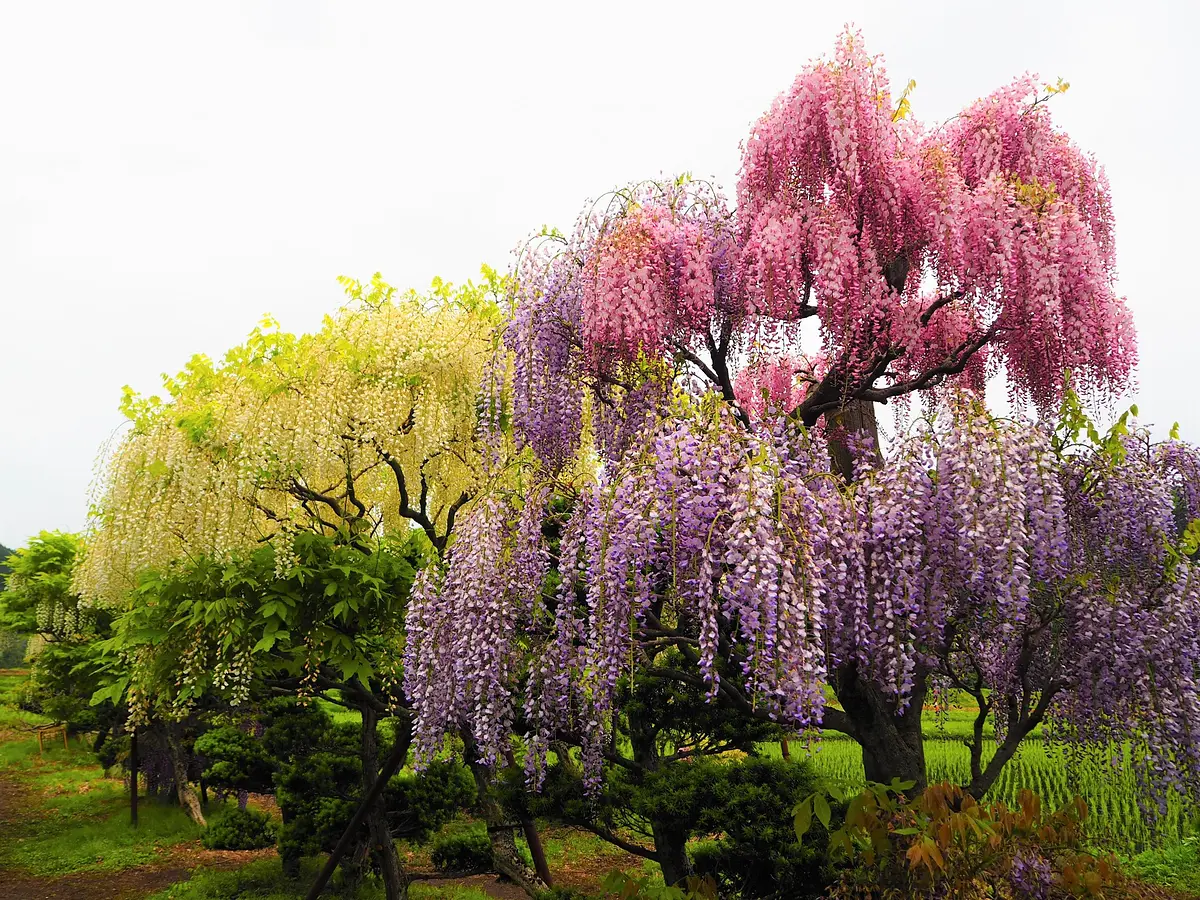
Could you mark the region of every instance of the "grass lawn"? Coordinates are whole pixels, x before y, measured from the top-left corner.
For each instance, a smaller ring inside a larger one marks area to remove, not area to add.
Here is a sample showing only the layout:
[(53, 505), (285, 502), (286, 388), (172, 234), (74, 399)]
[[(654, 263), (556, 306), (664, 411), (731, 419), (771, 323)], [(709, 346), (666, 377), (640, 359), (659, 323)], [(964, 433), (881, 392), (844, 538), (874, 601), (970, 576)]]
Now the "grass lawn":
[[(130, 827), (127, 787), (121, 779), (107, 777), (90, 752), (73, 741), (68, 752), (58, 744), (39, 756), (35, 739), (29, 738), (0, 742), (0, 773), (7, 782), (19, 814), (17, 822), (8, 822), (0, 849), (0, 865), (10, 866), (41, 877), (86, 871), (112, 871), (160, 861), (169, 847), (198, 840), (200, 830), (177, 805), (143, 801), (139, 806), (139, 827)], [(210, 819), (221, 816), (221, 807), (210, 807)]]

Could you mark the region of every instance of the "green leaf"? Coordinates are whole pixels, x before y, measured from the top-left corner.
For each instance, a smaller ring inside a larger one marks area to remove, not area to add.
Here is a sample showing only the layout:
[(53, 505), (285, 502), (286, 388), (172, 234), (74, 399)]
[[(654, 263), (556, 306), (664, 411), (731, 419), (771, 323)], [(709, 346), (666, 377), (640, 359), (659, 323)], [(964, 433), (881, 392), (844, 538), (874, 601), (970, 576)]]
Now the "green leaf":
[(813, 799), (814, 812), (817, 818), (826, 829), (830, 826), (831, 810), (828, 802), (822, 794), (816, 794)]
[(849, 833), (844, 827), (834, 832), (831, 836), (829, 844), (831, 855), (834, 850), (839, 850), (847, 857), (851, 856), (853, 852), (853, 843)]
[(108, 700), (116, 704), (124, 694), (130, 680), (128, 676), (116, 680), (110, 684), (94, 692), (90, 700), (89, 705), (96, 706)]
[(805, 834), (810, 830), (812, 821), (813, 811), (813, 798), (810, 797), (797, 805), (794, 811), (794, 827), (798, 842), (802, 840)]
[(324, 596), (328, 597), (332, 596), (337, 593), (338, 589), (338, 585), (335, 581), (330, 583), (325, 586)]
[(277, 635), (274, 631), (265, 635), (256, 643), (252, 649), (252, 653), (256, 653), (264, 651), (269, 651), (275, 644)]

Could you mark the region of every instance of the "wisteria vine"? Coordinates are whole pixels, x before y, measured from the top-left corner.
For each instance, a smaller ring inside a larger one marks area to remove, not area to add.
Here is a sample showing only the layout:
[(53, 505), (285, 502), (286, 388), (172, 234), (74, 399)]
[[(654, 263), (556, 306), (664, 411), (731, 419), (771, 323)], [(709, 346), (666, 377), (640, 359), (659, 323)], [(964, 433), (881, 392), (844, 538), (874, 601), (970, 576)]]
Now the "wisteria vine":
[[(827, 722), (825, 683), (850, 670), (889, 698), (899, 714), (928, 690), (968, 690), (992, 716), (1003, 751), (974, 773), (984, 786), (1032, 726), (1048, 720), (1061, 738), (1136, 744), (1149, 797), (1200, 787), (1200, 643), (1193, 637), (1200, 596), (1194, 553), (1200, 513), (1200, 453), (1178, 440), (1154, 446), (1138, 429), (1079, 444), (1068, 420), (1053, 422), (1067, 386), (1110, 397), (1128, 383), (1137, 357), (1130, 315), (1116, 292), (1111, 204), (1104, 171), (1052, 124), (1039, 84), (1028, 76), (975, 103), (942, 127), (925, 129), (892, 104), (881, 60), (847, 32), (832, 58), (810, 65), (756, 125), (746, 145), (735, 211), (711, 185), (686, 179), (623, 189), (585, 213), (571, 234), (543, 233), (518, 259), (504, 344), (510, 357), (512, 425), (524, 461), (522, 490), (490, 493), (471, 507), (441, 568), (421, 574), (410, 606), (405, 670), (423, 759), (430, 758), (447, 730), (470, 729), (485, 761), (500, 760), (519, 717), (525, 724), (528, 774), (539, 783), (551, 742), (565, 736), (582, 746), (587, 777), (594, 784), (613, 730), (617, 681), (671, 646), (693, 664), (714, 702), (729, 701), (800, 728)], [(925, 395), (938, 413), (918, 422), (885, 453), (840, 418), (849, 406)], [(986, 377), (1003, 368), (1015, 400), (1033, 401), (1041, 420), (993, 419), (975, 398)], [(820, 329), (819, 353), (799, 352), (800, 323), (813, 317)]]

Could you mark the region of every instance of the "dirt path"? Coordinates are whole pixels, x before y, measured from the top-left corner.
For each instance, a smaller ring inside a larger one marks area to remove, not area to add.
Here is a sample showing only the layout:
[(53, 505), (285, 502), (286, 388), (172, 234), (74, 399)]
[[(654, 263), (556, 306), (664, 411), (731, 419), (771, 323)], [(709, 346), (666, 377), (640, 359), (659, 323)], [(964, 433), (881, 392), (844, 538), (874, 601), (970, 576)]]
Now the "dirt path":
[(183, 868), (135, 868), (113, 873), (100, 872), (82, 873), (50, 878), (43, 878), (0, 871), (0, 895), (9, 900), (62, 900), (67, 897), (76, 900), (131, 900), (145, 897), (189, 877), (191, 870)]

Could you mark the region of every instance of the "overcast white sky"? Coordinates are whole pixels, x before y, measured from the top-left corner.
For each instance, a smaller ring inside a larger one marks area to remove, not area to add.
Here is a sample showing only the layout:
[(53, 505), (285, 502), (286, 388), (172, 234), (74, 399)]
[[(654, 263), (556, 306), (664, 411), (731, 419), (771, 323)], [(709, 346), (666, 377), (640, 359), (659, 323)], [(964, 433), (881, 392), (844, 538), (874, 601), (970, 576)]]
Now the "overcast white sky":
[(336, 275), (366, 276), (378, 270), (399, 287), (471, 278), (483, 262), (506, 267), (512, 247), (544, 222), (569, 227), (586, 198), (633, 179), (688, 170), (734, 189), (741, 139), (809, 58), (827, 52), (845, 21), (862, 26), (871, 50), (884, 52), (894, 84), (916, 78), (915, 115), (936, 122), (1026, 70), (1071, 81), (1070, 93), (1054, 103), (1057, 121), (1107, 165), (1115, 195), (1122, 288), (1136, 313), (1142, 353), (1138, 399), (1144, 418), (1200, 441), (1200, 407), (1194, 398), (1200, 315), (1197, 302), (1197, 104), (1192, 57), (1200, 37), (1200, 2), (1119, 2), (750, 2), (368, 3), (301, 0), (232, 3), (8, 2), (0, 10), (0, 544), (19, 545), (39, 529), (83, 527), (86, 489), (99, 445), (122, 421), (116, 408), (122, 384), (153, 391), (195, 351), (218, 356), (270, 311), (290, 330), (309, 330), (341, 300)]

